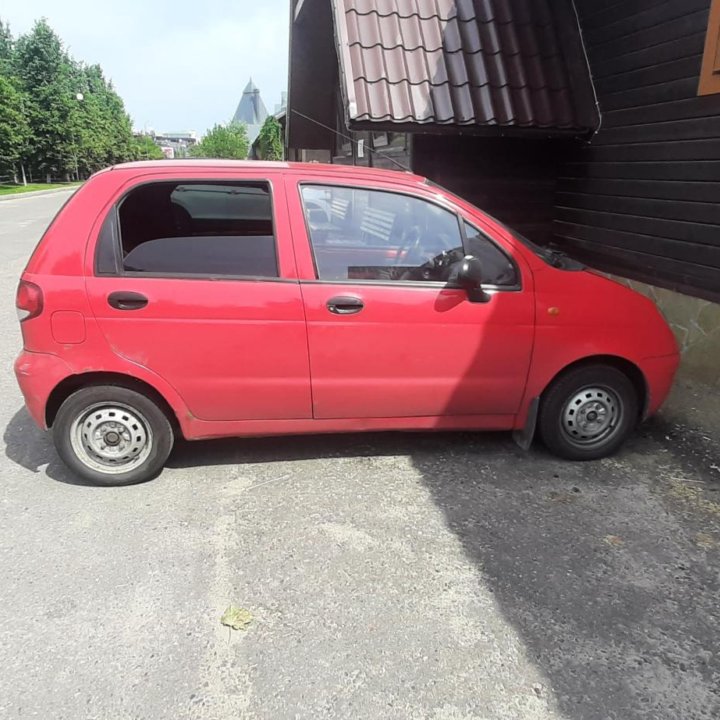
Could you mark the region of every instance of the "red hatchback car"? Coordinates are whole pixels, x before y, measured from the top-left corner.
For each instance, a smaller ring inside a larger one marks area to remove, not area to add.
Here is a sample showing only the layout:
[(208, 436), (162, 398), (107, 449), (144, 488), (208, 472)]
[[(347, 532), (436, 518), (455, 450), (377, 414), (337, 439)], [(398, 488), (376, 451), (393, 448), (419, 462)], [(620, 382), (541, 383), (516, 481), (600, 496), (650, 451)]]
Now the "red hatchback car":
[(31, 416), (43, 428), (52, 428), (58, 454), (77, 475), (91, 482), (120, 485), (148, 480), (161, 470), (178, 435), (189, 440), (220, 437), (391, 430), (510, 430), (528, 448), (537, 429), (546, 446), (562, 457), (581, 460), (604, 457), (617, 449), (639, 421), (656, 411), (667, 395), (679, 362), (676, 341), (651, 301), (556, 252), (535, 245), (466, 202), (414, 174), (337, 166), (209, 161), (127, 163), (96, 174), (74, 194), (49, 227), (23, 273), (16, 298), (25, 346), (14, 367)]

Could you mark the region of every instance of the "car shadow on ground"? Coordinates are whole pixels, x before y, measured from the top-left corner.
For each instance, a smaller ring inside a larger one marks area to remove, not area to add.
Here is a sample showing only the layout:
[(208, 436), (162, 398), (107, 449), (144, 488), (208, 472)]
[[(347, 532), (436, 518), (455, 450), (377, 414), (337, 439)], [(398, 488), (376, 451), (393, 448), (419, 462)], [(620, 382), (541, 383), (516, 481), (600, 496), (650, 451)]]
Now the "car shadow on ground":
[(5, 454), (8, 459), (20, 466), (34, 473), (44, 472), (50, 479), (69, 484), (93, 487), (89, 484), (75, 477), (59, 458), (53, 445), (51, 434), (39, 429), (23, 406), (15, 413), (6, 427), (3, 436), (5, 447)]
[[(219, 440), (177, 444), (167, 466), (179, 468), (357, 457), (409, 456), (419, 478), (477, 570), (479, 582), (495, 596), (499, 613), (521, 638), (529, 656), (550, 685), (522, 690), (548, 696), (563, 716), (571, 720), (717, 718), (720, 628), (716, 599), (720, 586), (720, 491), (719, 461), (716, 443), (699, 429), (677, 425), (660, 417), (645, 424), (616, 457), (592, 463), (564, 463), (538, 447), (526, 454), (504, 433), (389, 433)], [(49, 435), (38, 430), (24, 409), (17, 412), (5, 430), (6, 455), (15, 463), (64, 483), (80, 484), (58, 460)]]
[[(322, 459), (425, 454), (431, 455), (439, 453), (449, 457), (464, 452), (490, 452), (494, 450), (522, 458), (525, 454), (516, 447), (508, 433), (433, 433), (410, 432), (406, 433), (363, 433), (221, 439), (189, 442), (182, 440), (177, 441), (165, 466), (175, 469), (221, 465), (260, 464), (311, 459)], [(52, 441), (51, 433), (40, 430), (23, 407), (14, 414), (4, 431), (5, 454), (14, 463), (34, 473), (43, 472), (52, 479), (69, 484), (86, 485), (85, 481), (75, 478), (58, 457)]]
[(451, 529), (478, 570), (483, 584), (491, 590), (503, 615), (522, 639), (530, 658), (547, 678), (550, 688), (535, 691), (549, 692), (562, 716), (573, 720), (715, 718), (720, 706), (718, 647), (720, 640), (720, 614), (715, 603), (720, 585), (720, 492), (720, 485), (711, 469), (715, 455), (697, 454), (673, 441), (662, 419), (647, 424), (616, 457), (598, 462), (569, 464), (537, 452), (511, 462), (470, 452), (457, 454), (451, 464), (425, 453), (414, 456), (414, 463)]

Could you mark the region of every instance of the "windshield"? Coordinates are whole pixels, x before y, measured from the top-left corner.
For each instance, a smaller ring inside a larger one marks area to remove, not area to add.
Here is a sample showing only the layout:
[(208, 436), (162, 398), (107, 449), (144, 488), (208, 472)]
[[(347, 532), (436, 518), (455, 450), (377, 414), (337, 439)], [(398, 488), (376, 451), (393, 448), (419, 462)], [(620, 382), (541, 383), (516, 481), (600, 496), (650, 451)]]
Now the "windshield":
[[(545, 262), (554, 267), (564, 267), (564, 260), (568, 257), (561, 251), (539, 245), (487, 212), (478, 208), (483, 214), (491, 219)], [(443, 186), (427, 178), (426, 183), (430, 186), (437, 188), (453, 198), (463, 203), (473, 204), (457, 195)]]

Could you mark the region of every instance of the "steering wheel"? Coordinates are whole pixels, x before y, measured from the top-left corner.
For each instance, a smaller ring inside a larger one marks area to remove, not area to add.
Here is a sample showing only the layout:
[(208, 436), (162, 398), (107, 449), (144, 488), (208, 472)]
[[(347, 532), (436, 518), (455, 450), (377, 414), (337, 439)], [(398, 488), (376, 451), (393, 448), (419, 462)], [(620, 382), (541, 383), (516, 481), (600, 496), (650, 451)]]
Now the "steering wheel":
[(418, 280), (442, 282), (449, 282), (457, 263), (463, 260), (465, 254), (463, 248), (452, 248), (444, 251), (417, 267), (410, 268), (403, 272), (399, 279), (402, 280)]
[(428, 261), (430, 252), (439, 253), (436, 257), (443, 253), (452, 251), (457, 245), (458, 238), (452, 238), (448, 234), (428, 231), (421, 235), (416, 227), (411, 230), (418, 232), (411, 243), (407, 243), (402, 247), (398, 257), (398, 264), (401, 259), (404, 264), (420, 265)]
[(421, 237), (418, 225), (409, 227), (404, 233), (395, 258), (395, 265), (399, 266), (405, 262), (410, 255), (419, 251), (421, 246)]

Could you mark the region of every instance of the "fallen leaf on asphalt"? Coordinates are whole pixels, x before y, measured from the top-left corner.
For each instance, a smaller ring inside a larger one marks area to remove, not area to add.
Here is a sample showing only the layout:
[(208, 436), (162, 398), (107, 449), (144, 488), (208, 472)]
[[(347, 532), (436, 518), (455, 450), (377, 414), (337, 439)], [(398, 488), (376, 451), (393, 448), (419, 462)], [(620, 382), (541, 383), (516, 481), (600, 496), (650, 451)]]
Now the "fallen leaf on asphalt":
[(606, 535), (602, 540), (607, 544), (613, 546), (620, 546), (624, 545), (624, 540), (620, 537), (616, 535)]
[(551, 491), (548, 495), (549, 500), (556, 503), (567, 504), (574, 502), (576, 500), (576, 496), (566, 492)]
[(225, 611), (220, 620), (221, 624), (229, 627), (235, 630), (245, 630), (249, 626), (253, 619), (252, 613), (244, 608), (240, 608), (230, 605)]

